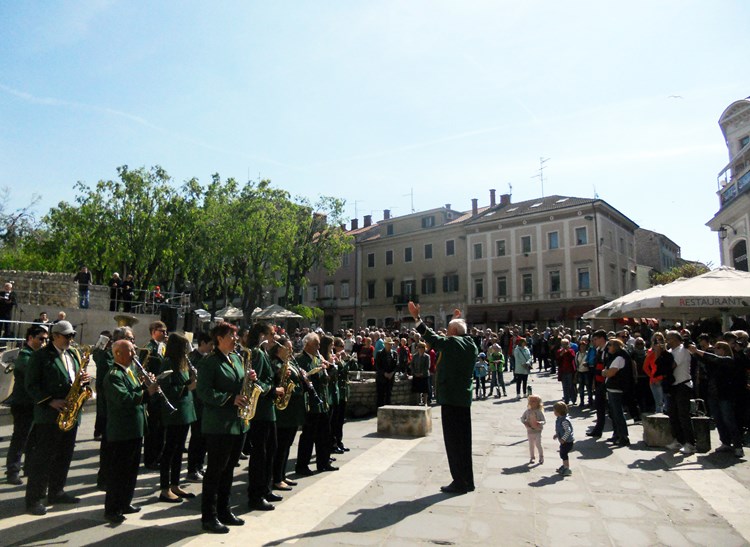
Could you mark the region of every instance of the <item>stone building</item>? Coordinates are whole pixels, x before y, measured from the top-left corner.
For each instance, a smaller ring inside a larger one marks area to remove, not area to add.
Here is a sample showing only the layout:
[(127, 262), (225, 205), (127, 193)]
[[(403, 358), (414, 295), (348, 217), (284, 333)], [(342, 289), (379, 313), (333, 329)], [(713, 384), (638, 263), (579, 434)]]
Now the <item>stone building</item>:
[(748, 272), (747, 248), (750, 231), (750, 97), (736, 101), (728, 106), (721, 116), (718, 122), (724, 136), (730, 162), (718, 173), (718, 183), (719, 209), (706, 225), (718, 234), (721, 264)]
[(680, 246), (663, 234), (642, 228), (635, 229), (636, 251), (636, 261), (638, 265), (646, 266), (658, 272), (663, 273), (683, 263)]

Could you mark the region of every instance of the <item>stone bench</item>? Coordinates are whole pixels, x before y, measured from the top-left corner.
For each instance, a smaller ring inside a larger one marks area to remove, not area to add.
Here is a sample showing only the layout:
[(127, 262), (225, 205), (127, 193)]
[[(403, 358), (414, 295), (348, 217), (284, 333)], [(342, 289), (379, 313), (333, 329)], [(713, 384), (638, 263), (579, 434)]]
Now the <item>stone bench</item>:
[[(646, 445), (650, 447), (665, 447), (669, 444), (674, 441), (669, 422), (669, 417), (665, 414), (657, 413), (648, 416), (644, 416), (642, 420), (643, 432), (643, 439)], [(711, 448), (710, 433), (711, 418), (704, 416), (691, 417), (696, 441), (696, 452), (703, 453), (709, 452)]]
[(432, 426), (431, 407), (427, 406), (407, 406), (388, 405), (379, 407), (377, 417), (377, 430), (378, 434), (390, 436), (421, 437), (429, 435), (432, 431)]

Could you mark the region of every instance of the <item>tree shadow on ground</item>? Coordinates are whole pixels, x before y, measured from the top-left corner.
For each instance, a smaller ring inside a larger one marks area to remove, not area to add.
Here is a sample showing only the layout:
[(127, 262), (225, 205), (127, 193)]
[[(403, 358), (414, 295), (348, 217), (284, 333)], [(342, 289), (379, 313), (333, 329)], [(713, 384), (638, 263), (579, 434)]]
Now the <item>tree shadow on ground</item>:
[(356, 516), (353, 521), (339, 527), (312, 531), (275, 540), (264, 545), (273, 546), (300, 539), (310, 539), (338, 533), (366, 533), (391, 527), (409, 517), (425, 510), (436, 503), (451, 497), (451, 495), (439, 493), (412, 500), (402, 501), (391, 503), (379, 507), (356, 510), (348, 514)]

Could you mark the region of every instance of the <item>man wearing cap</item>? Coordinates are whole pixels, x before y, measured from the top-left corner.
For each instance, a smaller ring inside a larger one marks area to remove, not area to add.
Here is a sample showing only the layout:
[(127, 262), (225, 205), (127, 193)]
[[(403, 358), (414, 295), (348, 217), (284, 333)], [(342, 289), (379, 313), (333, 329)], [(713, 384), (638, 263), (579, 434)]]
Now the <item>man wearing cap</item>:
[(391, 397), (394, 380), (395, 372), (397, 368), (397, 357), (396, 353), (393, 349), (393, 341), (391, 337), (386, 337), (383, 341), (384, 345), (382, 350), (378, 352), (375, 358), (376, 381), (377, 407), (391, 404)]
[[(26, 508), (29, 513), (35, 515), (45, 515), (46, 508), (42, 500), (46, 493), (50, 505), (79, 503), (80, 499), (67, 494), (64, 489), (73, 453), (78, 427), (78, 423), (70, 431), (62, 431), (57, 424), (58, 415), (65, 409), (67, 395), (80, 369), (80, 357), (77, 351), (71, 351), (70, 344), (76, 333), (69, 321), (60, 321), (51, 328), (52, 341), (31, 355), (25, 380), (25, 389), (35, 403), (33, 425), (35, 444), (27, 466), (28, 482), (26, 492)], [(84, 371), (80, 379), (83, 384), (88, 383), (91, 378)]]

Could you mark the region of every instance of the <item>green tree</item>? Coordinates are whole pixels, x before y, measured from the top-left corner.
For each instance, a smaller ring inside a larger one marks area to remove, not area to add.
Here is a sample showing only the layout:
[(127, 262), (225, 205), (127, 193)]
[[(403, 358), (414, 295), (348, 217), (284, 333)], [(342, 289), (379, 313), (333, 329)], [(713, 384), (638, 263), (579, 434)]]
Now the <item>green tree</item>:
[(650, 281), (652, 286), (670, 283), (680, 278), (689, 278), (697, 276), (710, 271), (709, 267), (701, 263), (687, 262), (663, 273), (657, 272), (652, 272)]

